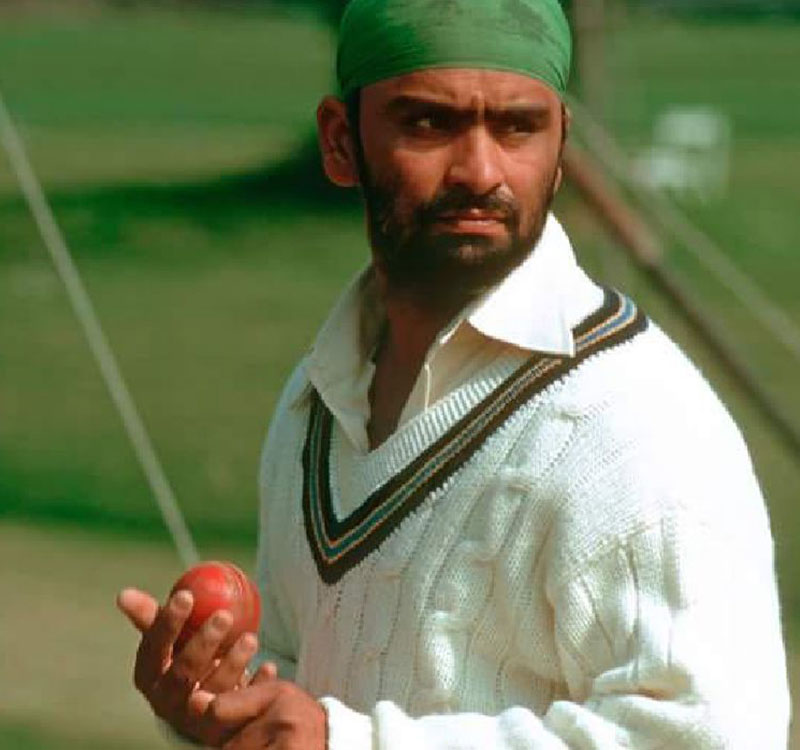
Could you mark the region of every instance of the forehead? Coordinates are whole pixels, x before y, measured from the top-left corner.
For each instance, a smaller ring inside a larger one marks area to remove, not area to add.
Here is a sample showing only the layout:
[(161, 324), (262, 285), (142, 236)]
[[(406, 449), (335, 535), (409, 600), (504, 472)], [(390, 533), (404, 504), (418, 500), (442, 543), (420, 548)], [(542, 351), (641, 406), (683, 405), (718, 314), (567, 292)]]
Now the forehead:
[(426, 99), (453, 106), (460, 109), (481, 108), (501, 109), (510, 105), (531, 104), (556, 108), (560, 106), (560, 97), (546, 84), (529, 76), (511, 72), (468, 68), (441, 68), (420, 70), (378, 82), (363, 88), (361, 101), (368, 106), (380, 108), (401, 97)]

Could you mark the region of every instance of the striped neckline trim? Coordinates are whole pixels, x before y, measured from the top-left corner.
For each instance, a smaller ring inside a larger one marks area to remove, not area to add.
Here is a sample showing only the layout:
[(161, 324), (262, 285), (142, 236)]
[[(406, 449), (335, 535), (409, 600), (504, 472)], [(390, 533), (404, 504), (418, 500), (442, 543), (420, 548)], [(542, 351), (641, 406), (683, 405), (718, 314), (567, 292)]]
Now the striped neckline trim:
[(630, 299), (613, 290), (606, 290), (603, 306), (573, 330), (576, 350), (575, 357), (534, 355), (522, 365), (427, 449), (374, 492), (352, 514), (339, 520), (334, 512), (330, 483), (330, 452), (334, 418), (316, 391), (313, 392), (306, 440), (303, 452), (303, 511), (306, 536), (320, 576), (325, 583), (333, 585), (378, 547), (431, 493), (442, 486), (516, 410), (545, 388), (568, 373), (593, 354), (626, 341), (647, 327), (647, 320)]

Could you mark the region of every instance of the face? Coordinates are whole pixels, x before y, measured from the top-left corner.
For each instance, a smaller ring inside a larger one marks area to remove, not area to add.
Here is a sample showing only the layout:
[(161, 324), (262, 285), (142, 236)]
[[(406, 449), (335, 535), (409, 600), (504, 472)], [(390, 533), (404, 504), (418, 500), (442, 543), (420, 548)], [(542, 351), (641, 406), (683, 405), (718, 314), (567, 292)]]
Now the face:
[[(339, 134), (350, 138), (341, 145), (352, 172), (338, 175), (340, 184), (359, 182), (365, 198), (369, 232), (376, 267), (390, 288), (415, 293), (426, 299), (454, 296), (463, 302), (497, 282), (527, 257), (541, 234), (552, 197), (560, 181), (560, 157), (565, 126), (560, 98), (547, 86), (529, 77), (505, 72), (458, 69), (432, 69), (401, 76), (366, 87), (361, 93), (359, 136), (341, 126)], [(324, 129), (325, 119), (319, 119), (325, 154)]]

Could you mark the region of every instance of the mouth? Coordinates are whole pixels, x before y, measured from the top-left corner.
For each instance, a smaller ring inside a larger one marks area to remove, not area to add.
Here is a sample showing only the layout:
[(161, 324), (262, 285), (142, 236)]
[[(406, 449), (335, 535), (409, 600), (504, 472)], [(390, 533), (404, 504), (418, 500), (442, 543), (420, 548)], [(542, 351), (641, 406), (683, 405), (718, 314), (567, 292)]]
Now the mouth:
[(446, 212), (439, 215), (435, 223), (452, 232), (468, 234), (499, 234), (506, 233), (508, 217), (504, 213), (473, 209)]

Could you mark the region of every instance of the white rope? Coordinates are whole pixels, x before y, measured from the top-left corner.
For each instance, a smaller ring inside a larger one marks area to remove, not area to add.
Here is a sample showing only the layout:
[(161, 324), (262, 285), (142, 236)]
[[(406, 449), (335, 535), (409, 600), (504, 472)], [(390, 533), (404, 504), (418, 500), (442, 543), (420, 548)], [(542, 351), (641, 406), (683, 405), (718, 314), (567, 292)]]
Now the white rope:
[(640, 199), (645, 196), (661, 224), (677, 238), (687, 250), (757, 318), (766, 330), (800, 362), (800, 330), (790, 317), (749, 277), (738, 268), (710, 237), (694, 225), (684, 213), (661, 192), (637, 179), (628, 159), (621, 149), (602, 126), (593, 119), (585, 108), (572, 98), (568, 104), (577, 117), (582, 133), (591, 149), (622, 184), (633, 184)]
[(21, 189), (60, 278), (65, 286), (69, 300), (82, 328), (110, 395), (118, 411), (137, 458), (152, 490), (161, 513), (183, 564), (187, 567), (198, 561), (198, 553), (182, 513), (112, 351), (84, 285), (33, 168), (0, 92), (0, 136)]

